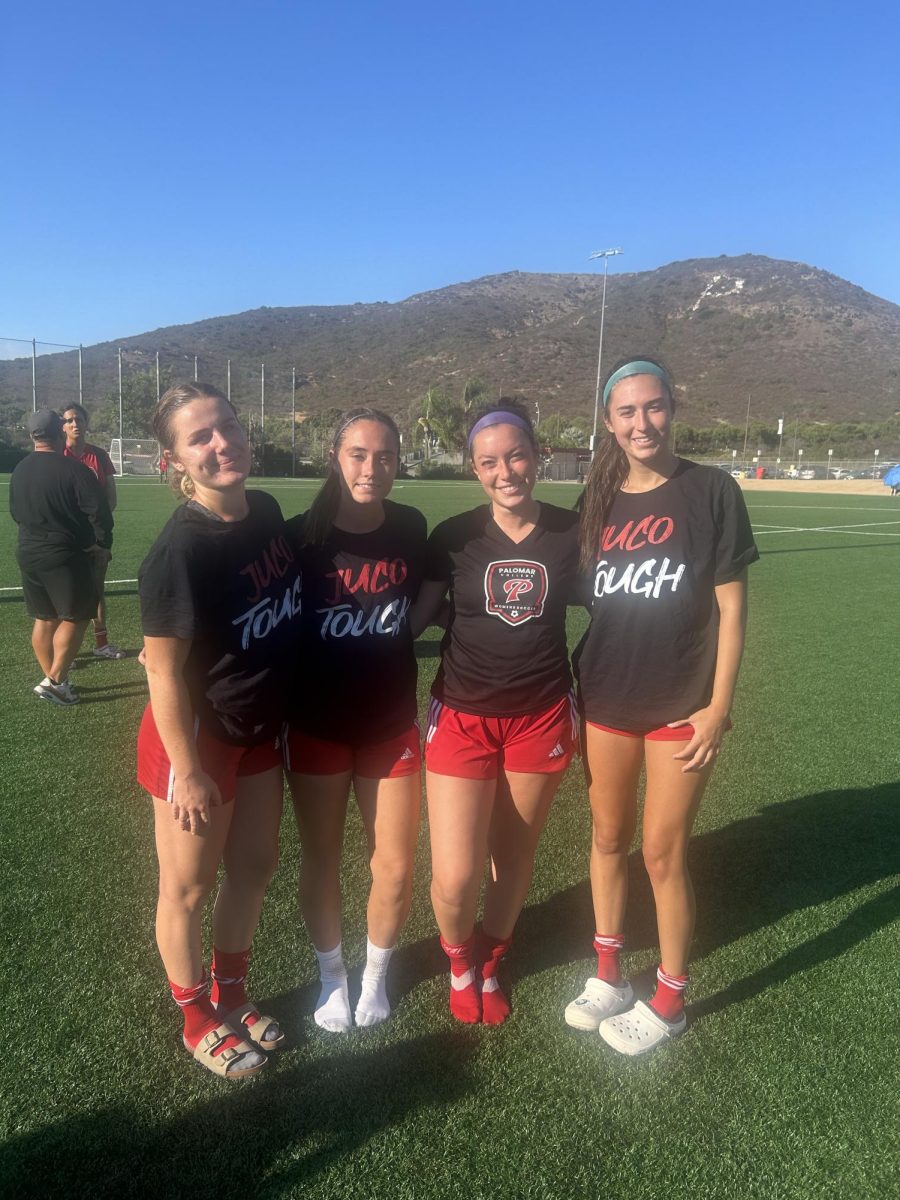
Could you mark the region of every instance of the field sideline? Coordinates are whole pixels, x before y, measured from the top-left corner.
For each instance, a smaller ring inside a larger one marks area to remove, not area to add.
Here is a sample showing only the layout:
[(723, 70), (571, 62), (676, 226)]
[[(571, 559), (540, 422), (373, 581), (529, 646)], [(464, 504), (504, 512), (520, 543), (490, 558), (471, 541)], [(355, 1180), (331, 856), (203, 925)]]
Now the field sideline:
[[(125, 662), (102, 662), (82, 654), (75, 680), (84, 702), (72, 711), (41, 703), (29, 693), (37, 677), (13, 554), (15, 525), (0, 522), (0, 646), (5, 667), (0, 692), (0, 897), (7, 944), (2, 979), (9, 1035), (2, 1054), (0, 1184), (10, 1196), (375, 1197), (572, 1198), (605, 1195), (674, 1200), (892, 1196), (897, 1178), (896, 998), (900, 899), (900, 763), (894, 690), (899, 672), (900, 506), (887, 495), (745, 489), (763, 560), (752, 567), (749, 641), (729, 739), (701, 812), (691, 854), (699, 911), (686, 1036), (647, 1061), (620, 1061), (595, 1037), (577, 1034), (562, 1023), (562, 1010), (590, 974), (589, 815), (579, 766), (564, 781), (539, 853), (535, 882), (508, 965), (515, 1014), (501, 1029), (461, 1028), (446, 1013), (446, 983), (428, 899), (427, 836), (422, 830), (414, 905), (393, 974), (394, 1016), (386, 1025), (341, 1037), (318, 1031), (311, 1018), (315, 971), (310, 944), (296, 914), (297, 843), (291, 820), (284, 820), (282, 864), (263, 914), (253, 972), (253, 995), (286, 1025), (291, 1044), (259, 1079), (231, 1085), (198, 1069), (178, 1047), (177, 1026), (153, 942), (155, 875), (149, 808), (134, 782), (134, 737), (147, 693), (140, 665), (136, 570), (174, 502), (157, 480), (123, 479), (108, 611), (111, 636), (132, 653)], [(365, 943), (366, 868), (359, 822), (349, 820), (345, 861), (345, 948), (358, 969)], [(641, 995), (649, 991), (655, 952), (649, 892), (636, 846), (627, 961)], [(477, 484), (403, 481), (393, 498), (421, 507), (431, 525), (481, 498)], [(309, 506), (317, 481), (266, 481), (288, 516)], [(436, 666), (437, 639), (429, 635), (418, 645), (422, 707)], [(569, 507), (579, 493), (576, 485), (545, 484), (538, 498)], [(569, 640), (579, 638), (586, 617), (572, 610)]]

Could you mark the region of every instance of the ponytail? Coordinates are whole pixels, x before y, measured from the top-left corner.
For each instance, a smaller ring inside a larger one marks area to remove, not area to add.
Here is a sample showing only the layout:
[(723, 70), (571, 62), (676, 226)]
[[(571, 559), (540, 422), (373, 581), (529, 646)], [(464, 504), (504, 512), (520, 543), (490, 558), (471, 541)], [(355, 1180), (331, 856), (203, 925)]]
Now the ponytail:
[(580, 551), (580, 566), (582, 570), (590, 570), (594, 564), (604, 525), (615, 497), (628, 475), (629, 469), (627, 457), (612, 433), (608, 433), (596, 453), (588, 473), (579, 506), (581, 515), (579, 535)]
[(327, 476), (316, 495), (308, 512), (303, 527), (303, 544), (309, 546), (321, 546), (326, 542), (339, 509), (341, 494), (341, 486), (336, 462), (332, 460), (329, 464)]

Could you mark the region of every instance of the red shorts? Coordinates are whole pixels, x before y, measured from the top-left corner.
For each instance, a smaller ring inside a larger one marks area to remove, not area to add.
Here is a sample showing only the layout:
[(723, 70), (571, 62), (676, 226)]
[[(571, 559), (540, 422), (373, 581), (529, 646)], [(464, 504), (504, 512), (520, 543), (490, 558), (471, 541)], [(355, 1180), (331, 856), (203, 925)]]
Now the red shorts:
[(287, 727), (283, 738), (285, 771), (308, 775), (332, 775), (350, 772), (363, 778), (380, 779), (405, 777), (419, 772), (421, 764), (419, 728), (417, 722), (406, 731), (385, 742), (360, 745), (332, 742), (307, 735), (294, 728)]
[(426, 767), (433, 773), (462, 778), (487, 780), (496, 779), (502, 769), (521, 773), (548, 774), (564, 771), (569, 764), (577, 746), (577, 715), (573, 693), (569, 693), (551, 707), (538, 713), (509, 717), (487, 717), (461, 712), (435, 699), (430, 702), (425, 747)]
[[(262, 773), (274, 767), (280, 767), (282, 762), (280, 739), (274, 738), (259, 745), (248, 747), (229, 744), (214, 737), (199, 726), (199, 720), (194, 721), (194, 737), (203, 771), (210, 776), (219, 788), (224, 804), (235, 799), (238, 778)], [(148, 703), (139, 730), (137, 749), (137, 780), (152, 796), (172, 802), (174, 786), (174, 774)]]
[[(668, 725), (635, 732), (621, 730), (589, 721), (585, 723), (593, 728), (612, 734), (628, 738), (641, 738), (652, 741), (675, 742), (688, 741), (693, 738), (695, 731), (693, 726), (689, 724), (672, 729)], [(726, 731), (732, 728), (730, 718), (726, 726)]]

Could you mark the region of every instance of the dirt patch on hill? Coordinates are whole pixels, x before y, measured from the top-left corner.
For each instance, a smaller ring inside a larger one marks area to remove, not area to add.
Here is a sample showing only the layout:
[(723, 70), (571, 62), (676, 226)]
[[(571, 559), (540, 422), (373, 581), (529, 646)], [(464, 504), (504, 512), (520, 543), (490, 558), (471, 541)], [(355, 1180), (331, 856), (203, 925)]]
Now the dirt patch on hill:
[(881, 496), (890, 499), (890, 490), (879, 480), (770, 480), (738, 479), (739, 486), (748, 493), (773, 491), (809, 494), (827, 494)]

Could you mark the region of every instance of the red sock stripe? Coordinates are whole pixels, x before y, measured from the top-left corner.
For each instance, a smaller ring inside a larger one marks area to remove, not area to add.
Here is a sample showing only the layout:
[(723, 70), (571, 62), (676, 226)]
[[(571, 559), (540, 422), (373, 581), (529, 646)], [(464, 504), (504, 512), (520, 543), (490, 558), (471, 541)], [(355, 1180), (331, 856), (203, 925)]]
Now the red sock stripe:
[(169, 984), (173, 998), (178, 1005), (182, 1008), (199, 1003), (208, 995), (208, 983), (205, 973), (200, 982), (192, 987), (186, 988), (180, 986), (169, 980)]
[(594, 949), (599, 953), (602, 949), (608, 952), (621, 951), (624, 946), (624, 935), (603, 935), (596, 933), (593, 941)]
[(661, 966), (657, 969), (657, 978), (659, 983), (676, 992), (683, 993), (688, 985), (689, 979), (688, 975), (680, 976), (673, 976), (664, 972)]
[(474, 935), (465, 942), (457, 945), (448, 944), (441, 935), (440, 943), (443, 950), (450, 960), (451, 973), (458, 976), (473, 968), (474, 958)]

